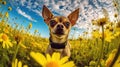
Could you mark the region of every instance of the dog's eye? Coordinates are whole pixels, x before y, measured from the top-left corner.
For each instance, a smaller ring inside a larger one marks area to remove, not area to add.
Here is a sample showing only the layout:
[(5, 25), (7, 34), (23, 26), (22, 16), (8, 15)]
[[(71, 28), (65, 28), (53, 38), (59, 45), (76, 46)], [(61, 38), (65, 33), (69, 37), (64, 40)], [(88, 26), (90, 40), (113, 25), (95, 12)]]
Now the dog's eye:
[(51, 20), (50, 22), (50, 26), (53, 27), (55, 26), (57, 22), (55, 20)]
[(66, 27), (67, 29), (69, 27), (70, 23), (69, 22), (65, 22), (64, 24)]

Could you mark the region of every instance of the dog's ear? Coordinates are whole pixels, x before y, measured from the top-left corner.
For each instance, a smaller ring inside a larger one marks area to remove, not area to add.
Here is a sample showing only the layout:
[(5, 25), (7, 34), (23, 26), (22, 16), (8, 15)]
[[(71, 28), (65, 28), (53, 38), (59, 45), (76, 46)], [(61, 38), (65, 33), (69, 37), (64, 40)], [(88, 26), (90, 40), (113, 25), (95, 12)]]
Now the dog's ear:
[(44, 5), (43, 4), (42, 15), (43, 17), (45, 22), (48, 24), (50, 20), (53, 16), (53, 15), (49, 9)]
[(79, 16), (79, 8), (77, 9), (68, 15), (68, 19), (69, 19), (72, 25), (73, 26), (76, 22)]

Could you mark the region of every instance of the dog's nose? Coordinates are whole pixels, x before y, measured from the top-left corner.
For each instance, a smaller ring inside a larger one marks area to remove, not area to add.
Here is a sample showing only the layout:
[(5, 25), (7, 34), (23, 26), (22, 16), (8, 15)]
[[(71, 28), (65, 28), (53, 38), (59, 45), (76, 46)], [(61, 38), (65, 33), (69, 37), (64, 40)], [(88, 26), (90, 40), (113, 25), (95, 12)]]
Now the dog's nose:
[(58, 26), (57, 24), (57, 29), (63, 29), (63, 25), (59, 24)]

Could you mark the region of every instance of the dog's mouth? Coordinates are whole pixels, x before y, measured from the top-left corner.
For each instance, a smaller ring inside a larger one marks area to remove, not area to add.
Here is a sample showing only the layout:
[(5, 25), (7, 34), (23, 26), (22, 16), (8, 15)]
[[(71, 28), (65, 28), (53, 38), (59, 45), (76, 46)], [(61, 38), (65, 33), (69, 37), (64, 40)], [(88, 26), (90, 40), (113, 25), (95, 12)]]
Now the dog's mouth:
[(63, 29), (56, 29), (55, 34), (59, 36), (65, 35), (64, 34), (64, 33)]

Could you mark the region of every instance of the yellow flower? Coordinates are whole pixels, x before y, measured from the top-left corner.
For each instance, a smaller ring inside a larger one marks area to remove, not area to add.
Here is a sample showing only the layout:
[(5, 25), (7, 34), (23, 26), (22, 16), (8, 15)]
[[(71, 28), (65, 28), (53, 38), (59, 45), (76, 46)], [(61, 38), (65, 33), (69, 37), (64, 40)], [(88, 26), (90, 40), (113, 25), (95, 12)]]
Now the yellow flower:
[(11, 7), (7, 7), (9, 8), (7, 9), (11, 11), (13, 9)]
[[(106, 61), (106, 65), (105, 63), (106, 67), (110, 67), (110, 65), (112, 62), (114, 58), (117, 51), (117, 49), (114, 49), (109, 55), (108, 59)], [(113, 66), (114, 67), (120, 67), (120, 54), (119, 56), (115, 62)]]
[(28, 29), (31, 29), (32, 27), (32, 23), (30, 23), (28, 27)]
[(114, 64), (113, 67), (120, 67), (120, 55)]
[(17, 43), (17, 44), (22, 42), (24, 40), (22, 35), (21, 35), (18, 33), (17, 33), (14, 38)]
[(105, 63), (106, 67), (109, 67), (114, 58), (115, 54), (117, 51), (117, 49), (114, 49), (109, 55), (108, 59), (106, 61), (106, 65)]
[(107, 24), (109, 25), (106, 25), (106, 29), (110, 30), (112, 33), (114, 30), (111, 24)]
[(20, 61), (17, 60), (19, 59), (15, 59), (14, 63), (13, 61), (12, 63), (12, 67), (27, 67), (29, 66), (25, 65), (22, 66), (22, 62)]
[(9, 33), (8, 27), (7, 27), (3, 29), (4, 33)]
[(117, 32), (113, 35), (116, 37), (120, 35), (120, 32)]
[(92, 33), (92, 37), (95, 38), (100, 38), (100, 32), (98, 30), (94, 30)]
[(96, 20), (92, 20), (91, 23), (92, 21), (92, 25), (96, 25), (97, 24)]
[(13, 45), (10, 41), (8, 36), (6, 34), (2, 33), (0, 35), (0, 42), (2, 42), (2, 47), (4, 48), (8, 48), (13, 46)]
[(106, 24), (108, 20), (108, 18), (104, 17), (103, 18), (99, 18), (97, 21), (97, 25), (100, 26), (102, 26)]
[(58, 53), (53, 53), (52, 57), (48, 54), (46, 54), (46, 57), (40, 53), (36, 52), (38, 53), (32, 52), (30, 54), (32, 58), (33, 58), (43, 67), (74, 67), (75, 66), (73, 62), (74, 61), (68, 61), (68, 57), (67, 56), (60, 59), (60, 54)]
[(9, 13), (7, 11), (5, 14), (6, 19), (7, 18), (9, 17)]
[(39, 30), (35, 30), (34, 33), (36, 34), (38, 31)]
[(113, 1), (114, 7), (118, 7), (118, 3), (114, 1), (114, 3)]
[(116, 14), (115, 12), (114, 17), (117, 18), (118, 16), (117, 12)]
[[(104, 34), (105, 41), (110, 42), (111, 42), (112, 39), (114, 39), (113, 33), (108, 30), (106, 30), (105, 29)], [(101, 34), (102, 36), (102, 33)]]
[(3, 1), (2, 4), (5, 5), (6, 5), (6, 1)]

